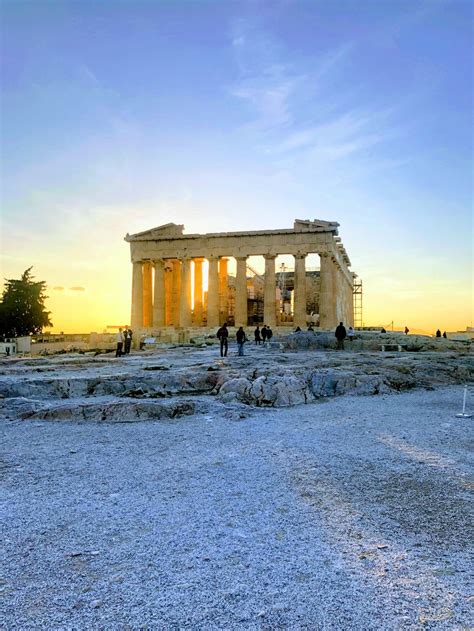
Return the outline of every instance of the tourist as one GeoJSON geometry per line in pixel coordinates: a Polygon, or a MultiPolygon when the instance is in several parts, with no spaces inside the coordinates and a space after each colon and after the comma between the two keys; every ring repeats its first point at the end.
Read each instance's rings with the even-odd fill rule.
{"type": "Polygon", "coordinates": [[[125,352],[126,354],[130,354],[130,352],[132,344],[133,337],[133,333],[131,329],[128,329],[128,334],[127,339],[125,345],[125,352]]]}
{"type": "Polygon", "coordinates": [[[343,324],[343,322],[340,322],[335,331],[335,336],[337,340],[337,350],[344,350],[344,339],[346,338],[347,334],[346,330],[343,324]]]}
{"type": "Polygon", "coordinates": [[[298,326],[297,326],[294,332],[296,333],[301,332],[301,328],[298,326]]]}
{"type": "Polygon", "coordinates": [[[442,335],[443,338],[446,339],[447,339],[447,334],[445,330],[442,335]]]}
{"type": "Polygon", "coordinates": [[[254,332],[255,342],[256,345],[260,345],[262,341],[262,339],[260,329],[258,325],[257,326],[254,332]]]}
{"type": "Polygon", "coordinates": [[[243,357],[244,353],[244,344],[247,340],[246,335],[244,331],[242,326],[240,326],[236,334],[237,343],[238,347],[238,355],[243,357]]]}
{"type": "Polygon", "coordinates": [[[268,326],[267,329],[267,339],[269,343],[271,339],[273,335],[273,333],[271,327],[268,326]]]}
{"type": "Polygon", "coordinates": [[[408,327],[406,326],[404,330],[405,335],[408,335],[409,331],[408,327]]]}
{"type": "Polygon", "coordinates": [[[436,338],[441,338],[441,332],[439,328],[436,332],[436,338]]]}
{"type": "Polygon", "coordinates": [[[228,347],[228,335],[229,335],[226,321],[222,326],[217,332],[217,337],[220,341],[220,357],[227,357],[228,347]]]}
{"type": "Polygon", "coordinates": [[[116,352],[116,357],[121,357],[123,353],[122,351],[123,347],[123,337],[122,328],[119,328],[119,330],[116,335],[116,341],[117,345],[116,352]]]}
{"type": "Polygon", "coordinates": [[[349,326],[348,330],[347,335],[351,343],[352,343],[353,340],[355,335],[355,332],[352,326],[349,326]]]}
{"type": "Polygon", "coordinates": [[[261,334],[264,345],[265,345],[267,337],[267,327],[268,326],[264,325],[261,330],[261,334]]]}

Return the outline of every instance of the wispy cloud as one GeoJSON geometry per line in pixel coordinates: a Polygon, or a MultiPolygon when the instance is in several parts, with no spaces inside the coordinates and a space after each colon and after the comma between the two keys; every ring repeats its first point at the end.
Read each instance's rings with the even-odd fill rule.
{"type": "Polygon", "coordinates": [[[73,286],[75,287],[70,287],[70,291],[79,292],[84,292],[85,290],[85,288],[80,286],[73,286]]]}
{"type": "Polygon", "coordinates": [[[322,51],[311,59],[297,59],[294,55],[290,56],[262,26],[240,19],[233,27],[231,43],[240,77],[231,87],[231,94],[242,100],[252,117],[245,129],[256,132],[255,140],[263,147],[264,152],[278,160],[281,167],[281,158],[293,163],[303,157],[306,164],[341,160],[368,150],[396,136],[399,132],[391,120],[395,108],[378,108],[365,105],[358,107],[354,93],[348,102],[334,86],[344,81],[344,70],[355,48],[352,42],[346,42],[332,49],[322,51]]]}

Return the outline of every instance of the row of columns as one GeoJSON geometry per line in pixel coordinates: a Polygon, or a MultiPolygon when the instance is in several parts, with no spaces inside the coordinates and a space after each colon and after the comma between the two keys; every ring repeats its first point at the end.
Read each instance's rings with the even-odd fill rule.
{"type": "MultiPolygon", "coordinates": [[[[191,305],[191,258],[159,260],[133,262],[131,327],[136,329],[166,326],[171,323],[175,326],[188,327],[202,324],[203,312],[203,258],[194,258],[194,314],[191,305]],[[153,267],[155,280],[153,291],[152,274],[153,267]]],[[[322,328],[331,328],[340,319],[352,325],[352,288],[345,278],[334,257],[329,254],[321,254],[320,279],[320,324],[322,328]]],[[[228,315],[227,258],[209,257],[208,295],[207,302],[207,327],[216,328],[228,315]]],[[[306,254],[296,254],[294,280],[294,326],[306,327],[306,254]]],[[[247,326],[247,256],[236,257],[235,326],[247,326]]],[[[276,327],[276,314],[275,255],[264,255],[265,261],[264,292],[264,321],[268,326],[276,327]]]]}

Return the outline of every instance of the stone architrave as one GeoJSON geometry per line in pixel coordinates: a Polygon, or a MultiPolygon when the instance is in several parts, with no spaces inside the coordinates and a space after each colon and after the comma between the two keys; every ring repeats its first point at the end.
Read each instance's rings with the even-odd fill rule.
{"type": "Polygon", "coordinates": [[[135,332],[142,328],[143,324],[143,277],[142,262],[138,261],[133,263],[132,282],[132,294],[131,317],[131,329],[135,332]]]}
{"type": "Polygon", "coordinates": [[[151,328],[153,324],[153,313],[152,311],[153,307],[152,284],[152,265],[151,261],[145,261],[143,265],[143,328],[151,328]]]}
{"type": "Polygon", "coordinates": [[[276,290],[275,263],[276,255],[264,254],[265,262],[264,289],[264,324],[271,327],[276,327],[276,290]]]}
{"type": "Polygon", "coordinates": [[[181,286],[181,262],[176,259],[172,261],[172,266],[173,270],[172,275],[173,282],[172,283],[172,320],[174,327],[180,327],[180,308],[181,286]]]}
{"type": "Polygon", "coordinates": [[[194,308],[193,319],[195,326],[202,326],[203,322],[203,258],[194,258],[194,308]]]}
{"type": "Polygon", "coordinates": [[[306,293],[306,269],[305,264],[306,254],[297,254],[295,257],[294,293],[294,325],[302,328],[307,326],[306,302],[307,298],[306,293]]]}
{"type": "Polygon", "coordinates": [[[154,260],[154,287],[153,310],[153,327],[161,327],[165,326],[165,269],[165,264],[163,259],[154,260]]]}
{"type": "Polygon", "coordinates": [[[236,273],[236,287],[235,310],[235,326],[247,326],[248,321],[247,288],[247,257],[236,257],[236,262],[237,266],[236,273]]]}
{"type": "Polygon", "coordinates": [[[208,291],[207,304],[207,326],[213,328],[217,327],[219,324],[219,285],[218,262],[218,257],[208,256],[209,266],[208,291]]]}
{"type": "Polygon", "coordinates": [[[181,285],[180,308],[180,326],[185,327],[190,327],[192,318],[191,303],[191,261],[188,257],[181,260],[181,285]]]}

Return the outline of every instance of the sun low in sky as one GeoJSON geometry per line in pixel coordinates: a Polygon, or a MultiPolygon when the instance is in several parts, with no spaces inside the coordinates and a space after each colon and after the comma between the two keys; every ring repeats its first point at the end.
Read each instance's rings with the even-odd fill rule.
{"type": "Polygon", "coordinates": [[[6,0],[2,1],[1,276],[16,279],[31,265],[37,279],[46,280],[55,331],[86,332],[130,321],[131,268],[125,235],[170,222],[183,223],[188,233],[290,228],[295,218],[334,220],[341,224],[340,233],[356,273],[364,280],[364,324],[406,326],[428,331],[462,329],[472,324],[472,204],[473,90],[472,45],[473,3],[466,0],[323,2],[290,1],[132,1],[6,0]]]}

